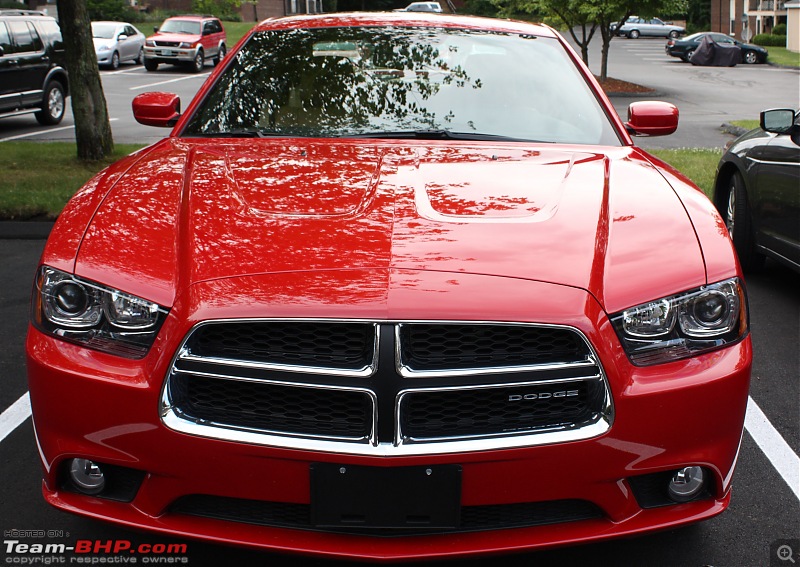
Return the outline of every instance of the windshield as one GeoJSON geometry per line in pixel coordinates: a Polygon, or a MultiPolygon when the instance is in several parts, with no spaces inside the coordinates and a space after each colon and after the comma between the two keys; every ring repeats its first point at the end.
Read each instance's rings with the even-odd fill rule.
{"type": "Polygon", "coordinates": [[[92,34],[93,38],[104,39],[112,39],[117,28],[117,23],[107,23],[93,22],[91,24],[92,34]]]}
{"type": "Polygon", "coordinates": [[[221,76],[189,122],[182,135],[201,136],[241,134],[328,137],[394,137],[421,133],[425,137],[498,138],[551,142],[619,145],[619,140],[595,96],[559,42],[552,38],[466,30],[364,27],[261,31],[252,37],[221,76]]]}
{"type": "Polygon", "coordinates": [[[183,34],[200,35],[201,25],[198,21],[189,20],[167,19],[163,24],[159,31],[163,33],[176,33],[183,34]]]}

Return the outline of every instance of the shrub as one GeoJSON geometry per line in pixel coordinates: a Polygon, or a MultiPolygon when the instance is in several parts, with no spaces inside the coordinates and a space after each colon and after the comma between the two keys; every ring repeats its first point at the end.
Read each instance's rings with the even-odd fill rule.
{"type": "Polygon", "coordinates": [[[763,46],[786,47],[786,36],[782,36],[770,34],[758,34],[753,37],[752,42],[757,45],[763,46]]]}
{"type": "Polygon", "coordinates": [[[775,25],[772,31],[772,35],[785,36],[787,35],[787,24],[783,23],[775,25]]]}

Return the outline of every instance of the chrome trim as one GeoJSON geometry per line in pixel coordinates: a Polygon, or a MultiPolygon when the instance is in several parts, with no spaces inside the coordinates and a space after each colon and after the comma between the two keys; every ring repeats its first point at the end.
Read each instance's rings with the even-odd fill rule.
{"type": "Polygon", "coordinates": [[[746,159],[758,164],[773,165],[792,166],[796,167],[800,166],[800,161],[792,162],[765,160],[754,158],[748,155],[746,159]]]}
{"type": "Polygon", "coordinates": [[[398,446],[392,443],[380,443],[375,445],[346,442],[324,441],[300,437],[289,437],[285,435],[268,435],[247,431],[197,425],[182,419],[172,411],[162,417],[162,421],[168,428],[186,434],[225,441],[277,448],[325,453],[380,457],[416,456],[479,452],[557,444],[590,439],[603,435],[611,428],[611,422],[607,417],[601,415],[597,422],[573,430],[550,431],[533,434],[493,438],[427,443],[407,444],[398,446]]]}
{"type": "MultiPolygon", "coordinates": [[[[190,329],[174,356],[164,383],[159,403],[159,410],[163,424],[173,431],[206,438],[268,447],[336,454],[383,457],[436,455],[499,450],[558,444],[595,438],[605,434],[612,426],[615,416],[608,380],[594,348],[583,333],[574,326],[500,321],[461,321],[344,319],[306,318],[246,318],[205,321],[197,324],[190,329]],[[418,441],[406,440],[399,444],[397,436],[393,443],[377,442],[378,415],[376,394],[368,389],[282,382],[241,377],[226,377],[235,380],[265,382],[293,386],[297,385],[327,389],[348,389],[367,392],[374,407],[370,439],[357,442],[334,437],[321,437],[257,430],[189,419],[171,406],[169,392],[170,378],[173,372],[192,373],[175,367],[179,358],[187,354],[185,345],[196,329],[203,325],[230,322],[240,323],[257,322],[289,322],[372,323],[376,329],[373,365],[377,371],[380,325],[422,324],[503,325],[567,329],[577,334],[587,346],[590,353],[586,363],[529,367],[526,371],[548,370],[596,365],[597,374],[560,379],[531,381],[535,385],[597,379],[602,381],[605,393],[604,405],[593,421],[579,425],[524,432],[418,441]]],[[[399,392],[394,405],[395,437],[399,431],[398,410],[400,396],[404,391],[399,392]]],[[[501,387],[494,383],[475,387],[501,387]]],[[[513,382],[508,385],[527,384],[513,382]]],[[[505,373],[509,368],[500,368],[505,373]]],[[[422,389],[408,389],[415,392],[422,389]]]]}
{"type": "MultiPolygon", "coordinates": [[[[291,382],[218,375],[207,373],[180,370],[173,367],[169,378],[176,374],[186,374],[215,379],[309,389],[328,390],[355,392],[367,395],[371,403],[371,415],[370,434],[366,437],[352,437],[317,435],[313,434],[266,430],[223,423],[197,418],[188,415],[173,406],[171,402],[170,380],[167,380],[166,386],[162,391],[160,410],[162,421],[169,426],[172,417],[205,428],[221,428],[233,431],[256,433],[260,435],[287,437],[294,439],[303,438],[353,443],[367,443],[374,446],[378,444],[377,435],[377,395],[372,391],[367,389],[291,382]]],[[[205,437],[220,438],[215,435],[198,434],[205,437]]],[[[171,427],[179,431],[187,432],[183,428],[171,427]]]]}
{"type": "Polygon", "coordinates": [[[179,350],[179,357],[172,363],[173,368],[177,362],[185,361],[252,369],[289,372],[344,377],[372,377],[377,370],[379,344],[380,340],[380,325],[373,321],[360,321],[325,319],[226,319],[201,322],[193,327],[186,336],[179,350]],[[240,323],[264,323],[267,322],[291,322],[306,323],[310,322],[331,323],[371,323],[373,328],[373,340],[372,363],[356,370],[334,368],[249,361],[223,358],[194,356],[186,347],[187,342],[201,327],[219,324],[240,323]]]}
{"type": "Polygon", "coordinates": [[[415,443],[437,443],[443,441],[452,441],[479,439],[494,439],[499,437],[539,435],[541,431],[556,430],[580,430],[588,424],[595,424],[603,418],[609,407],[610,394],[607,383],[599,373],[591,376],[522,382],[514,382],[499,384],[484,384],[465,387],[464,386],[431,388],[418,388],[402,390],[397,396],[394,408],[394,426],[395,438],[394,442],[396,446],[415,443]],[[495,389],[514,387],[537,386],[552,384],[578,383],[596,381],[603,383],[604,389],[603,409],[592,419],[583,424],[544,426],[540,429],[515,432],[503,432],[488,434],[465,435],[418,439],[403,436],[401,421],[401,406],[404,398],[411,394],[422,393],[495,389]]]}
{"type": "Polygon", "coordinates": [[[597,365],[596,359],[591,354],[584,360],[568,362],[507,366],[482,367],[459,369],[427,370],[416,370],[404,364],[402,360],[400,333],[401,327],[406,324],[467,325],[525,327],[548,328],[572,331],[582,340],[589,351],[593,353],[591,346],[583,335],[575,328],[562,325],[480,321],[397,321],[395,325],[395,368],[398,374],[405,378],[427,378],[449,376],[457,377],[512,373],[535,372],[553,370],[589,368],[597,365]]]}

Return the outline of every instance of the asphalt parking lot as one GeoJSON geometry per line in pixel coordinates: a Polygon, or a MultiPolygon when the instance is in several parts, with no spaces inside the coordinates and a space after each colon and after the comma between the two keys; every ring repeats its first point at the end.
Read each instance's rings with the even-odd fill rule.
{"type": "MultiPolygon", "coordinates": [[[[458,563],[472,565],[555,566],[584,565],[711,566],[792,565],[800,560],[800,298],[800,276],[770,262],[763,272],[747,276],[755,357],[747,422],[734,484],[734,494],[730,509],[715,519],[694,526],[643,537],[555,550],[458,563]]],[[[23,346],[32,278],[44,241],[40,239],[0,239],[0,338],[4,347],[0,357],[0,372],[4,383],[0,391],[0,464],[3,481],[0,491],[0,523],[5,541],[16,540],[26,543],[73,543],[77,540],[128,541],[135,544],[186,543],[186,552],[174,557],[190,565],[330,565],[334,562],[293,558],[135,532],[63,513],[47,506],[41,497],[39,461],[27,404],[23,346]]],[[[611,76],[654,87],[658,98],[675,103],[681,111],[681,127],[673,137],[638,140],[643,147],[720,147],[731,138],[719,131],[719,125],[730,120],[756,117],[761,108],[800,107],[800,72],[760,65],[718,69],[696,68],[663,54],[663,40],[615,40],[612,44],[611,76]]],[[[212,69],[196,75],[173,69],[149,74],[140,66],[125,65],[119,70],[102,72],[116,142],[147,144],[168,133],[133,123],[130,111],[130,98],[147,90],[168,90],[180,94],[185,106],[212,69]]],[[[0,141],[15,139],[72,139],[71,111],[60,126],[42,129],[30,116],[0,121],[0,141]]],[[[0,549],[0,560],[5,564],[22,564],[21,557],[33,557],[12,552],[6,543],[0,549]]],[[[623,116],[630,97],[613,97],[615,108],[623,116]]],[[[599,46],[593,46],[591,68],[599,67],[599,46]]],[[[697,415],[697,428],[703,428],[705,416],[697,415]]]]}

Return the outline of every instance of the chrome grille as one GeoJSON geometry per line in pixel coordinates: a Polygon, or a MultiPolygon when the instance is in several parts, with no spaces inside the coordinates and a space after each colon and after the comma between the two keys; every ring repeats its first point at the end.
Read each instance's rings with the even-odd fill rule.
{"type": "Polygon", "coordinates": [[[262,322],[245,325],[236,323],[209,324],[198,328],[187,343],[187,347],[195,356],[207,358],[224,358],[252,362],[359,370],[372,364],[375,347],[375,326],[371,324],[355,323],[326,324],[307,322],[262,322]]]}
{"type": "Polygon", "coordinates": [[[259,444],[361,454],[418,454],[512,447],[585,439],[607,431],[613,418],[610,394],[604,374],[584,336],[572,328],[542,325],[447,322],[374,322],[287,320],[238,320],[202,323],[189,333],[174,361],[162,398],[162,415],[166,426],[187,433],[259,444]]]}
{"type": "Polygon", "coordinates": [[[403,365],[413,371],[483,368],[561,363],[585,360],[590,353],[589,348],[575,332],[567,329],[547,327],[529,327],[493,325],[441,324],[403,324],[398,326],[400,350],[403,365]]]}
{"type": "Polygon", "coordinates": [[[418,440],[468,436],[492,435],[500,433],[532,432],[539,428],[565,427],[588,421],[602,404],[604,391],[599,375],[595,380],[584,380],[546,384],[509,385],[468,389],[445,389],[434,391],[411,391],[403,394],[400,404],[400,424],[402,437],[418,440]]]}
{"type": "Polygon", "coordinates": [[[371,416],[373,411],[370,396],[361,391],[314,388],[248,381],[237,382],[205,376],[193,376],[179,373],[173,376],[171,383],[174,404],[185,414],[202,421],[244,427],[258,430],[282,432],[294,434],[321,435],[363,440],[369,439],[372,429],[371,416]]]}

